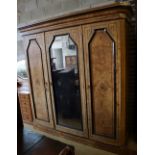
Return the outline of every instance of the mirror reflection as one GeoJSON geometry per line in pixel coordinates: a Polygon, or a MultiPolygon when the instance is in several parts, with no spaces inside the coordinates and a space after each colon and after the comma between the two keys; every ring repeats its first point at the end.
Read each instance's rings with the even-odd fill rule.
{"type": "Polygon", "coordinates": [[[80,86],[79,75],[77,59],[78,60],[77,52],[77,47],[76,45],[70,37],[69,35],[65,35],[61,36],[57,36],[55,37],[50,49],[50,54],[51,70],[53,83],[54,95],[55,104],[56,110],[57,124],[68,127],[80,130],[82,130],[81,102],[80,93],[80,86]]]}

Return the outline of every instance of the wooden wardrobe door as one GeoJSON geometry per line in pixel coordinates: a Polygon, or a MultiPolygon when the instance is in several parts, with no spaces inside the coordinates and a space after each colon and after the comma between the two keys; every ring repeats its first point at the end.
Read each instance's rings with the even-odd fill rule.
{"type": "Polygon", "coordinates": [[[33,113],[35,120],[35,122],[34,123],[43,125],[51,127],[53,127],[52,117],[51,104],[49,89],[48,75],[47,70],[46,57],[44,39],[44,34],[42,33],[40,34],[38,34],[25,37],[25,46],[27,59],[27,63],[29,74],[29,78],[31,90],[31,97],[33,105],[33,113]]]}
{"type": "Polygon", "coordinates": [[[76,135],[84,137],[87,137],[88,133],[87,124],[86,107],[85,88],[84,69],[82,41],[82,31],[80,25],[79,27],[69,28],[52,31],[45,33],[46,47],[46,51],[48,55],[48,64],[50,79],[53,104],[55,125],[57,130],[76,135]],[[59,55],[63,55],[61,59],[59,55]],[[67,38],[66,40],[65,42],[65,38],[67,38]]]}
{"type": "Polygon", "coordinates": [[[125,28],[121,32],[121,27],[126,26],[120,21],[116,21],[114,22],[109,22],[99,23],[88,25],[83,26],[83,33],[85,62],[86,78],[87,96],[88,110],[89,130],[89,134],[90,138],[95,140],[104,142],[110,144],[114,144],[118,145],[124,143],[125,135],[125,102],[124,97],[125,87],[124,80],[126,80],[121,78],[125,75],[124,69],[122,72],[121,70],[125,65],[125,56],[121,53],[124,52],[125,54],[125,49],[123,49],[125,44],[124,40],[120,46],[120,41],[126,38],[121,34],[125,34],[125,28]],[[120,91],[124,91],[123,93],[120,91]]]}

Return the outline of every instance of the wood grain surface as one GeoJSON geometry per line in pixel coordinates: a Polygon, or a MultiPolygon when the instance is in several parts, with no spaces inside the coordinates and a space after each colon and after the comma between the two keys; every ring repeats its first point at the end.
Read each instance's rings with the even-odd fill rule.
{"type": "Polygon", "coordinates": [[[31,40],[29,44],[28,53],[28,61],[30,69],[30,73],[32,78],[31,78],[33,93],[33,98],[35,106],[36,117],[39,119],[43,120],[48,121],[48,114],[47,107],[46,102],[47,104],[46,97],[44,83],[45,83],[44,79],[43,68],[42,59],[42,55],[41,50],[36,40],[31,40]]]}
{"type": "Polygon", "coordinates": [[[114,121],[113,117],[114,113],[114,65],[114,54],[113,56],[114,48],[114,44],[107,32],[102,29],[103,30],[97,30],[92,37],[92,38],[89,45],[90,53],[90,62],[91,86],[92,108],[94,128],[94,132],[99,135],[104,135],[112,137],[114,136],[114,121]]]}

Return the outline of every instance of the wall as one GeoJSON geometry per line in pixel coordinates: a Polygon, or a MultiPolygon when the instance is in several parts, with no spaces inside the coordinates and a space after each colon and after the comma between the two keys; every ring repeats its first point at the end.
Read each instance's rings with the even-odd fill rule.
{"type": "Polygon", "coordinates": [[[54,16],[58,16],[58,15],[74,11],[78,10],[82,10],[86,8],[95,7],[96,5],[100,5],[103,3],[108,3],[113,1],[115,0],[18,0],[17,9],[18,7],[18,24],[28,23],[34,21],[36,21],[53,17],[54,16]]]}

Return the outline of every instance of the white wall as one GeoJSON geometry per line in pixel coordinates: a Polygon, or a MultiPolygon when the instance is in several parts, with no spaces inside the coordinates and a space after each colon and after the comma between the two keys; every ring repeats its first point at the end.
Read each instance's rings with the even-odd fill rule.
{"type": "MultiPolygon", "coordinates": [[[[58,52],[58,50],[61,50],[62,54],[62,58],[64,58],[62,60],[58,59],[63,62],[63,63],[62,67],[60,67],[61,68],[65,68],[66,66],[66,62],[65,57],[68,56],[76,56],[77,54],[77,53],[76,49],[72,49],[72,50],[67,47],[67,43],[68,45],[69,43],[73,45],[74,45],[74,44],[70,38],[68,41],[68,35],[66,35],[62,37],[59,36],[59,40],[55,40],[52,45],[52,50],[51,50],[53,57],[56,57],[56,52],[58,52]]],[[[53,61],[56,62],[56,60],[53,61]]],[[[57,62],[56,65],[58,62],[57,60],[57,62]]],[[[55,67],[58,67],[59,68],[58,66],[55,67]]]]}

